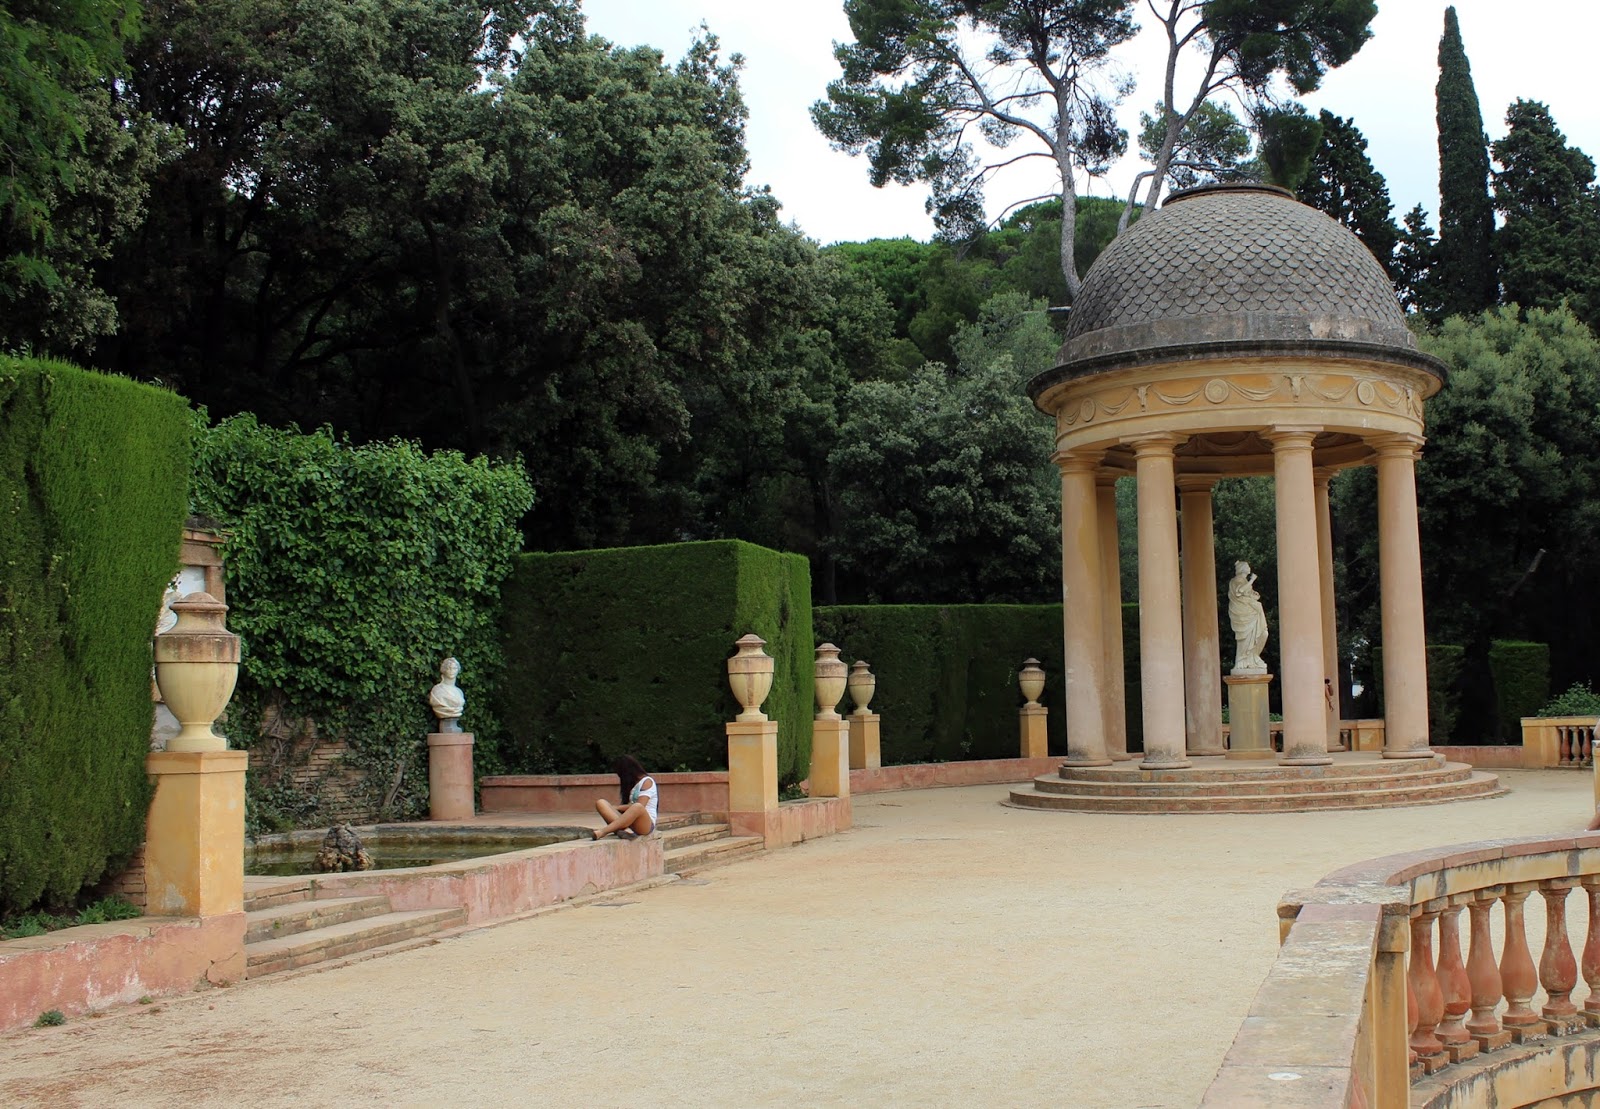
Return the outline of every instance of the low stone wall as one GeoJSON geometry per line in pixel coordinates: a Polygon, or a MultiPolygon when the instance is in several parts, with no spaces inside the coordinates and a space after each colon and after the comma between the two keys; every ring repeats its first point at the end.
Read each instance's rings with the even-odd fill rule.
{"type": "Polygon", "coordinates": [[[1063,760],[1063,755],[1034,759],[1018,758],[888,766],[876,770],[860,769],[850,771],[850,790],[853,795],[902,790],[1021,782],[1057,771],[1063,760]]]}
{"type": "MultiPolygon", "coordinates": [[[[571,774],[567,775],[509,775],[487,776],[480,781],[480,812],[593,813],[596,799],[604,798],[616,804],[619,799],[619,778],[614,774],[571,774]]],[[[693,812],[726,813],[728,806],[728,773],[724,771],[653,774],[658,786],[659,811],[679,813],[693,812]]]]}
{"type": "Polygon", "coordinates": [[[1479,769],[1520,769],[1529,768],[1525,761],[1524,748],[1520,746],[1499,745],[1485,746],[1452,745],[1448,746],[1434,745],[1430,749],[1450,762],[1465,763],[1479,769]]]}
{"type": "Polygon", "coordinates": [[[335,874],[310,879],[315,898],[386,895],[395,911],[465,907],[469,924],[487,923],[578,897],[658,877],[664,873],[663,842],[657,835],[629,841],[610,838],[596,842],[559,843],[481,859],[438,864],[427,868],[335,874]]]}
{"type": "Polygon", "coordinates": [[[776,810],[768,812],[728,813],[731,834],[740,836],[755,835],[763,836],[767,849],[788,846],[847,830],[853,826],[853,812],[850,798],[809,798],[780,804],[776,810]]]}
{"type": "Polygon", "coordinates": [[[241,912],[205,918],[171,918],[149,917],[66,929],[39,936],[0,941],[0,1034],[32,1024],[41,1013],[54,1009],[70,1017],[148,997],[185,994],[206,985],[225,985],[245,979],[245,914],[241,912]]]}

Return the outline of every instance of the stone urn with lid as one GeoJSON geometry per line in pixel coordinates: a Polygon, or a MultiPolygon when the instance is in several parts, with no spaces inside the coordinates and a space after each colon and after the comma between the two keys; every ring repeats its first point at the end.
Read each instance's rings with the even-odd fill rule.
{"type": "Polygon", "coordinates": [[[227,750],[227,740],[213,732],[212,724],[227,704],[236,682],[240,652],[240,638],[226,629],[224,619],[228,606],[205,592],[193,592],[171,603],[170,608],[177,618],[174,626],[154,637],[156,680],[165,703],[181,725],[181,731],[166,742],[167,752],[198,752],[227,750]]]}

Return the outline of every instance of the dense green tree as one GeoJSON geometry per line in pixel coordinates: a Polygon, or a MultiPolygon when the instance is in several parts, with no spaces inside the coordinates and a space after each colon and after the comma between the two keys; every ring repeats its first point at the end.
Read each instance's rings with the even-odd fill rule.
{"type": "Polygon", "coordinates": [[[1390,272],[1402,304],[1407,312],[1417,313],[1425,320],[1436,323],[1443,318],[1443,306],[1439,288],[1440,280],[1437,268],[1437,244],[1434,232],[1427,222],[1427,213],[1420,203],[1403,217],[1390,272]]]}
{"type": "Polygon", "coordinates": [[[1444,315],[1475,314],[1498,302],[1498,285],[1493,256],[1493,210],[1489,193],[1488,141],[1483,129],[1480,109],[1454,6],[1446,7],[1438,58],[1440,73],[1435,91],[1440,171],[1440,200],[1437,254],[1438,287],[1444,315]]]}
{"type": "Polygon", "coordinates": [[[1586,154],[1569,144],[1542,103],[1519,99],[1507,109],[1507,134],[1491,146],[1499,169],[1494,178],[1495,205],[1504,220],[1495,238],[1505,299],[1525,307],[1553,307],[1565,301],[1590,328],[1600,325],[1600,195],[1595,191],[1595,164],[1586,154]]]}
{"type": "MultiPolygon", "coordinates": [[[[1371,35],[1370,24],[1378,9],[1374,0],[1149,0],[1150,11],[1162,26],[1168,42],[1160,116],[1150,147],[1153,152],[1144,205],[1153,208],[1169,176],[1169,164],[1183,149],[1186,131],[1204,121],[1212,98],[1229,89],[1258,103],[1254,113],[1258,127],[1281,108],[1272,87],[1275,76],[1283,75],[1295,93],[1304,94],[1318,87],[1327,70],[1347,63],[1371,35]],[[1180,98],[1177,87],[1179,60],[1192,49],[1203,60],[1192,97],[1180,98]]],[[[1124,228],[1132,215],[1140,182],[1136,180],[1127,200],[1122,221],[1124,228]]],[[[1300,128],[1293,124],[1274,139],[1281,144],[1300,128]]]]}
{"type": "Polygon", "coordinates": [[[137,214],[142,174],[141,154],[148,154],[148,136],[121,133],[107,110],[105,82],[122,71],[124,41],[137,32],[140,6],[131,0],[17,0],[0,7],[0,307],[0,348],[36,350],[57,355],[70,354],[114,325],[115,309],[88,272],[104,241],[137,214]]]}
{"type": "Polygon", "coordinates": [[[1351,230],[1394,278],[1396,271],[1395,254],[1401,235],[1391,216],[1392,203],[1386,183],[1366,155],[1367,141],[1353,122],[1323,110],[1318,114],[1322,127],[1321,142],[1313,158],[1309,174],[1299,190],[1300,199],[1336,219],[1351,230]]]}
{"type": "Polygon", "coordinates": [[[1093,79],[1113,49],[1133,35],[1132,0],[1039,0],[1024,4],[971,2],[967,0],[845,0],[845,10],[855,40],[835,46],[842,73],[812,110],[814,122],[838,149],[868,155],[872,184],[926,182],[931,187],[930,209],[942,234],[954,240],[969,238],[987,224],[983,196],[984,183],[1002,168],[1030,158],[1046,158],[1052,162],[1062,206],[1058,259],[1069,299],[1081,284],[1075,250],[1078,180],[1103,173],[1126,147],[1126,133],[1117,126],[1114,109],[1127,87],[1098,84],[1093,79]],[[977,156],[970,140],[975,132],[1004,153],[988,164],[977,156]],[[1031,148],[1018,155],[1005,149],[1020,138],[1031,148]]]}
{"type": "Polygon", "coordinates": [[[1259,160],[1264,170],[1262,179],[1296,193],[1311,171],[1316,153],[1321,143],[1322,125],[1319,119],[1310,116],[1301,103],[1291,103],[1283,107],[1267,109],[1257,113],[1257,125],[1260,132],[1259,160]]]}
{"type": "Polygon", "coordinates": [[[1056,341],[1042,302],[1011,293],[987,302],[980,321],[963,329],[954,342],[964,361],[954,368],[930,362],[904,382],[868,381],[852,388],[830,464],[840,505],[840,524],[832,542],[841,572],[841,598],[847,601],[923,602],[1048,601],[1059,592],[1059,497],[1057,476],[1048,461],[1053,433],[1049,421],[1034,409],[1021,388],[1028,377],[1048,366],[1056,341]]]}

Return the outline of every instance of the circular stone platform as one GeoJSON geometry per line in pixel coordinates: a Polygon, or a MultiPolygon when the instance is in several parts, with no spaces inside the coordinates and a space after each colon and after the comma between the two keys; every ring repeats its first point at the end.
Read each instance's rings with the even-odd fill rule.
{"type": "Polygon", "coordinates": [[[1199,757],[1189,769],[1140,770],[1135,762],[1106,767],[1062,767],[1057,774],[1037,776],[1030,785],[1015,787],[1003,804],[1015,807],[1081,812],[1152,813],[1203,813],[1299,812],[1320,809],[1365,809],[1421,805],[1497,796],[1507,792],[1495,775],[1474,770],[1469,764],[1448,762],[1437,754],[1426,759],[1388,760],[1364,753],[1332,755],[1332,765],[1289,766],[1199,757]]]}

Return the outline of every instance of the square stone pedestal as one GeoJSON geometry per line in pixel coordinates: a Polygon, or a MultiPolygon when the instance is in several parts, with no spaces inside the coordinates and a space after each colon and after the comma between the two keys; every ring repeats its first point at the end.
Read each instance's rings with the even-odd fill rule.
{"type": "Polygon", "coordinates": [[[1242,760],[1275,758],[1269,728],[1268,691],[1273,675],[1265,673],[1232,673],[1223,677],[1228,693],[1230,744],[1226,758],[1242,760]]]}
{"type": "Polygon", "coordinates": [[[725,725],[728,743],[728,822],[734,835],[762,835],[770,846],[776,845],[778,799],[776,762],[777,722],[768,719],[756,721],[733,721],[725,725]]]}
{"type": "Polygon", "coordinates": [[[244,799],[247,752],[226,750],[195,752],[151,752],[147,757],[147,771],[156,783],[146,828],[145,867],[147,914],[153,916],[208,917],[243,912],[244,799]]]}
{"type": "Polygon", "coordinates": [[[880,714],[853,711],[847,718],[849,734],[849,768],[879,770],[881,766],[880,714]]]}
{"type": "Polygon", "coordinates": [[[429,758],[429,815],[431,820],[438,821],[470,819],[474,814],[474,767],[473,762],[474,734],[465,732],[431,733],[427,739],[429,758]]]}
{"type": "Polygon", "coordinates": [[[811,797],[848,797],[850,792],[848,724],[844,718],[836,715],[832,718],[816,717],[813,723],[813,740],[809,780],[811,797]]]}
{"type": "Polygon", "coordinates": [[[1026,704],[1019,709],[1020,758],[1044,758],[1048,756],[1047,720],[1048,709],[1042,704],[1026,704]]]}

